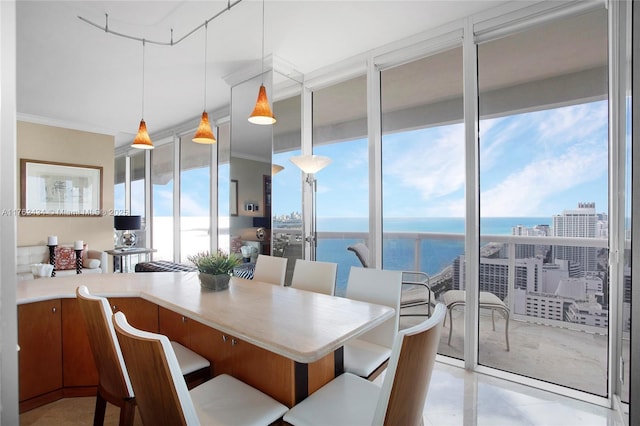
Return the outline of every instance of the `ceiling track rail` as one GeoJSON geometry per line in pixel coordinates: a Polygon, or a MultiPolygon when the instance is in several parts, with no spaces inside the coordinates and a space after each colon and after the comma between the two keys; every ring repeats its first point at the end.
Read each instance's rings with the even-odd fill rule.
{"type": "Polygon", "coordinates": [[[208,23],[229,11],[244,0],[237,0],[233,2],[229,0],[227,2],[227,7],[203,22],[203,23],[193,29],[179,39],[174,41],[173,36],[173,30],[171,28],[170,41],[166,42],[160,41],[156,41],[144,38],[134,36],[114,31],[109,28],[109,15],[105,13],[105,25],[102,26],[91,21],[81,16],[77,16],[80,20],[101,30],[106,33],[136,41],[158,45],[167,46],[173,46],[178,44],[202,28],[208,25],[208,23]]]}

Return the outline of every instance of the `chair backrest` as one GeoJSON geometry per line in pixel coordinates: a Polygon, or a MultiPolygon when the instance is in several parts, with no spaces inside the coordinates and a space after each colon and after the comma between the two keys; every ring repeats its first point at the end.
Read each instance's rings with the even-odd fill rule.
{"type": "Polygon", "coordinates": [[[358,243],[348,246],[347,250],[354,252],[356,256],[357,256],[363,267],[367,268],[370,267],[370,253],[368,247],[363,243],[358,243]]]}
{"type": "Polygon", "coordinates": [[[117,312],[114,316],[114,325],[122,350],[136,396],[137,405],[143,423],[150,425],[159,424],[176,425],[199,424],[199,420],[176,357],[169,340],[166,336],[140,330],[130,326],[123,312],[117,312]]]}
{"type": "Polygon", "coordinates": [[[345,297],[351,299],[388,306],[395,309],[395,316],[371,330],[357,338],[390,348],[392,346],[399,327],[399,316],[401,297],[402,271],[383,270],[371,268],[351,267],[345,293],[345,297]]]}
{"type": "Polygon", "coordinates": [[[440,302],[435,308],[431,317],[417,325],[399,332],[395,340],[383,383],[372,424],[376,425],[389,424],[416,425],[422,424],[422,416],[439,343],[442,326],[446,312],[446,307],[440,302]]]}
{"type": "Polygon", "coordinates": [[[301,259],[296,259],[293,275],[291,283],[291,287],[304,290],[331,295],[334,295],[337,271],[337,264],[329,262],[310,261],[301,259]]]}
{"type": "Polygon", "coordinates": [[[87,287],[83,285],[76,288],[77,302],[86,327],[89,342],[98,372],[100,385],[107,392],[115,397],[126,399],[134,397],[134,393],[112,321],[112,310],[106,298],[91,295],[87,287]]]}
{"type": "Polygon", "coordinates": [[[259,254],[257,258],[253,276],[253,280],[284,286],[286,274],[287,262],[287,258],[259,254]]]}

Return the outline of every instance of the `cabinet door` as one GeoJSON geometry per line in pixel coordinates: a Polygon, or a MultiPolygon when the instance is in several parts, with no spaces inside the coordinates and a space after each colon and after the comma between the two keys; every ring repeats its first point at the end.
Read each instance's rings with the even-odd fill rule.
{"type": "Polygon", "coordinates": [[[159,329],[159,333],[165,335],[171,340],[179,343],[186,347],[190,347],[190,342],[189,323],[191,320],[180,314],[174,312],[162,307],[158,307],[159,329]]]}
{"type": "Polygon", "coordinates": [[[89,341],[84,321],[76,299],[62,299],[62,333],[63,339],[62,343],[63,359],[63,382],[65,388],[75,387],[98,386],[98,373],[89,341]]]}
{"type": "Polygon", "coordinates": [[[114,313],[120,311],[122,311],[126,316],[129,323],[133,326],[137,328],[155,333],[158,333],[158,305],[140,298],[110,298],[108,299],[114,313]]]}
{"type": "Polygon", "coordinates": [[[213,368],[213,375],[216,376],[224,373],[232,375],[233,371],[231,338],[216,330],[196,321],[192,320],[189,322],[190,338],[190,348],[210,361],[213,368]]]}
{"type": "Polygon", "coordinates": [[[295,362],[289,359],[241,340],[233,338],[231,342],[233,354],[233,376],[264,392],[280,402],[290,407],[295,404],[295,362]]]}
{"type": "Polygon", "coordinates": [[[18,305],[18,343],[20,347],[19,356],[19,400],[21,401],[62,388],[61,310],[61,303],[59,299],[54,300],[18,305]]]}

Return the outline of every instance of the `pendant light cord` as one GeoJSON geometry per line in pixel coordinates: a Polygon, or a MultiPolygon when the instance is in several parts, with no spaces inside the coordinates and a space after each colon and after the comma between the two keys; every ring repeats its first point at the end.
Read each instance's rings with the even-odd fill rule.
{"type": "Polygon", "coordinates": [[[204,94],[203,107],[203,111],[206,111],[206,104],[207,82],[207,52],[208,30],[208,22],[205,22],[205,41],[204,46],[205,44],[204,65],[204,94]]]}
{"type": "Polygon", "coordinates": [[[144,119],[144,101],[145,89],[144,91],[145,83],[145,41],[143,38],[142,43],[142,48],[143,46],[142,53],[142,119],[144,119]]]}
{"type": "Polygon", "coordinates": [[[265,18],[264,20],[265,14],[265,0],[263,0],[262,3],[262,46],[261,55],[262,53],[261,60],[261,82],[263,85],[264,81],[264,48],[265,30],[264,26],[265,18]]]}

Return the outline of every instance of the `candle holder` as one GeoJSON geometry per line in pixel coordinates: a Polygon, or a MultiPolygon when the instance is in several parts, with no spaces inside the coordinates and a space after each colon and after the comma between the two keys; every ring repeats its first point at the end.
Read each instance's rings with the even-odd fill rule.
{"type": "Polygon", "coordinates": [[[82,274],[82,256],[81,258],[82,253],[82,249],[75,249],[76,259],[76,273],[78,274],[82,274]]]}
{"type": "Polygon", "coordinates": [[[52,266],[53,264],[53,269],[51,275],[51,277],[55,277],[56,275],[55,263],[56,261],[55,249],[57,245],[48,245],[49,249],[49,261],[52,266]]]}

